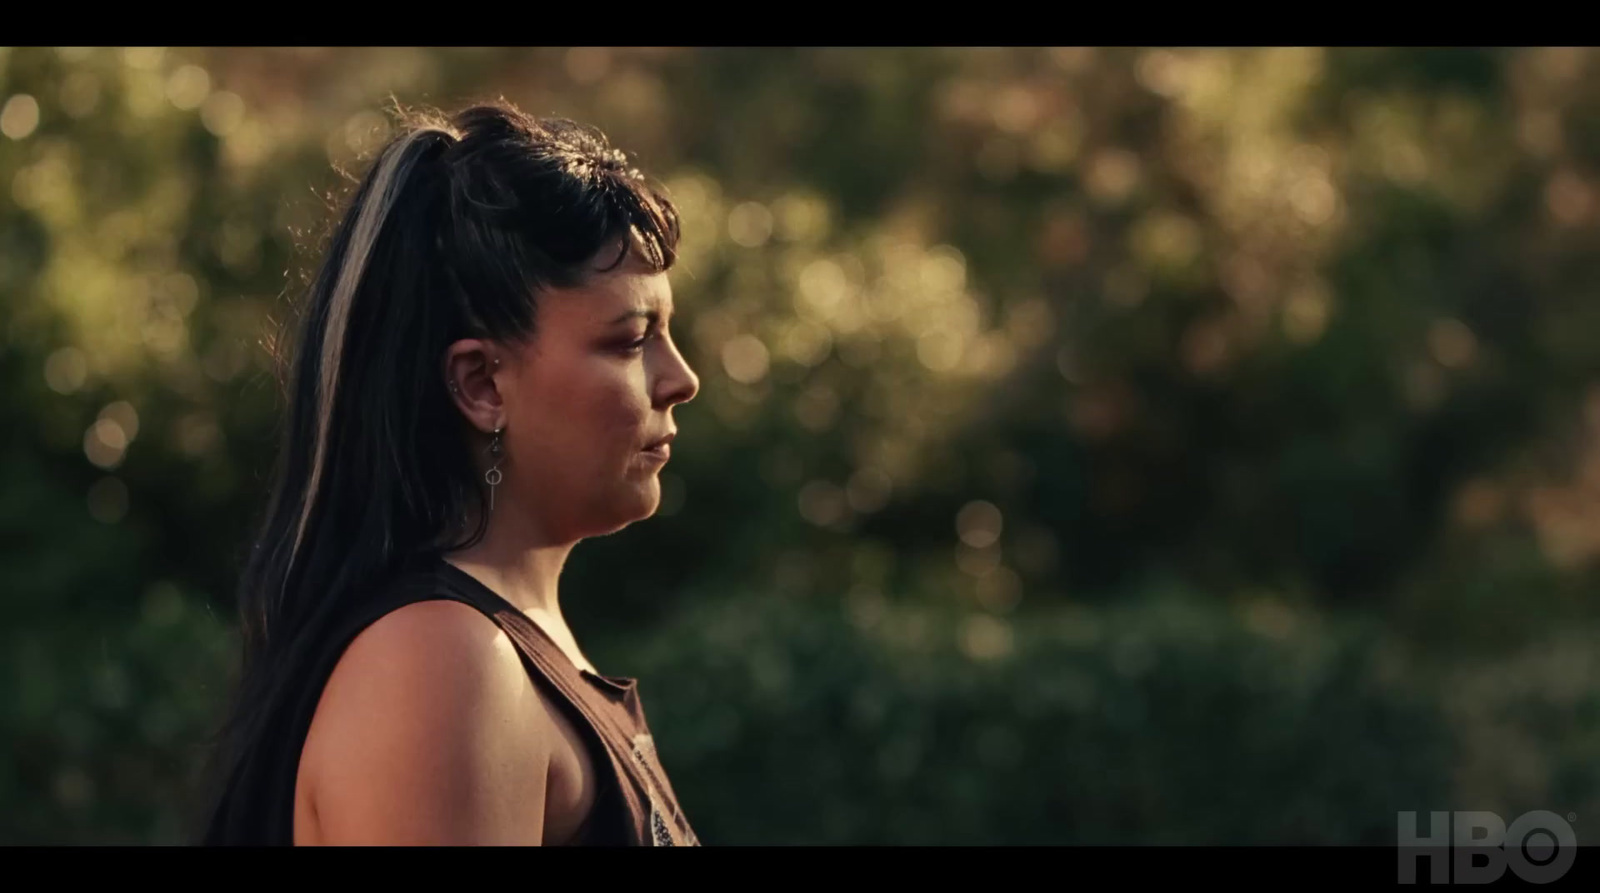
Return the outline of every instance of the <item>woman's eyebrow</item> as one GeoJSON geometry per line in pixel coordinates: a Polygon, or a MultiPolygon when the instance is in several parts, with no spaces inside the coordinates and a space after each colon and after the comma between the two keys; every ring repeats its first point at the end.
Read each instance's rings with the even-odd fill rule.
{"type": "MultiPolygon", "coordinates": [[[[658,323],[662,315],[658,309],[634,309],[626,312],[609,323],[612,326],[636,318],[643,318],[652,324],[658,323]]],[[[672,314],[670,308],[666,315],[669,320],[672,314]]]]}

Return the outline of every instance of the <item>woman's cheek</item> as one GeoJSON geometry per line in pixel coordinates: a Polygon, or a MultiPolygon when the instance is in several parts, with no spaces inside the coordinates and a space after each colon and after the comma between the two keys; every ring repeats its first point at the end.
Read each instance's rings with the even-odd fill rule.
{"type": "Polygon", "coordinates": [[[617,446],[629,455],[642,446],[649,410],[648,399],[642,399],[639,384],[634,379],[639,375],[631,374],[624,376],[619,376],[610,381],[601,399],[601,411],[596,416],[607,419],[607,433],[617,446]]]}

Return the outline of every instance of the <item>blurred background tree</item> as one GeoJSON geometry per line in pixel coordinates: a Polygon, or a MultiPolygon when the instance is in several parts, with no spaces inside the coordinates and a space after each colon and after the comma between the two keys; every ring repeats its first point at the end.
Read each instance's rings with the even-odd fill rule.
{"type": "Polygon", "coordinates": [[[331,207],[389,132],[388,102],[456,105],[493,96],[597,125],[667,186],[685,215],[684,255],[674,277],[681,347],[702,376],[702,396],[686,407],[659,517],[576,549],[563,583],[565,611],[606,673],[637,676],[664,756],[696,828],[708,843],[1392,843],[1396,811],[1462,808],[1595,814],[1600,806],[1600,644],[1592,591],[1600,542],[1600,305],[1584,297],[1600,276],[1600,93],[1589,49],[821,49],[10,48],[0,60],[0,587],[9,607],[0,634],[0,841],[178,842],[186,782],[232,672],[232,584],[264,496],[281,406],[264,340],[290,312],[331,207]]]}

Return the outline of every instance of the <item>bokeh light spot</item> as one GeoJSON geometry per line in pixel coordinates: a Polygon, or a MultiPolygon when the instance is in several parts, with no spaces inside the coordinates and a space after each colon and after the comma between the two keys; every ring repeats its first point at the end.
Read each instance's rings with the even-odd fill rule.
{"type": "Polygon", "coordinates": [[[837,394],[831,386],[819,383],[803,391],[795,403],[794,410],[797,418],[808,430],[819,433],[828,430],[833,424],[838,414],[839,402],[837,394]]]}
{"type": "Polygon", "coordinates": [[[87,429],[84,436],[83,449],[90,462],[98,467],[109,470],[119,465],[122,461],[129,442],[125,432],[115,420],[101,417],[87,429]]]}
{"type": "Polygon", "coordinates": [[[40,122],[40,111],[38,103],[30,94],[18,94],[9,98],[0,110],[0,133],[13,140],[22,140],[33,134],[40,122]]]}
{"type": "Polygon", "coordinates": [[[48,387],[60,394],[69,395],[79,390],[85,382],[88,370],[86,357],[82,351],[75,347],[63,347],[51,353],[46,361],[44,373],[48,387]]]}
{"type": "Polygon", "coordinates": [[[165,55],[165,47],[128,47],[123,49],[123,57],[126,65],[137,70],[152,71],[159,67],[165,55]]]}
{"type": "Polygon", "coordinates": [[[166,81],[166,97],[178,109],[187,111],[199,108],[211,91],[211,82],[209,74],[201,67],[191,64],[187,64],[175,69],[166,81]]]}
{"type": "Polygon", "coordinates": [[[998,566],[992,572],[980,576],[975,584],[977,601],[990,610],[1002,613],[1011,612],[1019,603],[1022,596],[1022,583],[1018,574],[1009,567],[998,566]]]}
{"type": "Polygon", "coordinates": [[[1091,158],[1088,165],[1086,184],[1091,195],[1102,202],[1113,203],[1127,198],[1140,180],[1141,173],[1139,159],[1134,153],[1120,149],[1104,149],[1091,158]]]}
{"type": "Polygon", "coordinates": [[[830,526],[843,519],[848,510],[844,493],[839,486],[824,480],[813,480],[803,486],[798,495],[798,508],[801,515],[808,521],[819,526],[830,526]]]}
{"type": "Polygon", "coordinates": [[[859,513],[867,514],[881,510],[887,504],[892,492],[892,480],[885,472],[873,467],[863,467],[853,473],[846,485],[847,499],[852,509],[859,513]]]}
{"type": "Polygon", "coordinates": [[[239,95],[228,91],[218,91],[209,95],[201,106],[200,115],[203,126],[216,137],[226,137],[235,132],[244,119],[246,110],[245,103],[239,95]]]}
{"type": "Polygon", "coordinates": [[[1007,621],[985,614],[974,614],[964,619],[961,624],[958,637],[959,649],[970,659],[982,661],[992,660],[1009,655],[1014,647],[1012,629],[1007,621]]]}
{"type": "Polygon", "coordinates": [[[221,438],[221,433],[214,419],[205,414],[195,413],[180,418],[174,425],[173,438],[180,450],[193,458],[217,449],[221,438]]]}
{"type": "Polygon", "coordinates": [[[772,237],[774,225],[774,217],[766,207],[756,202],[745,202],[736,206],[729,212],[728,227],[729,238],[737,244],[749,248],[761,247],[772,237]]]}
{"type": "Polygon", "coordinates": [[[995,571],[1001,564],[1001,554],[997,548],[989,547],[978,548],[962,542],[956,547],[955,560],[958,568],[964,573],[972,577],[981,578],[995,571]]]}
{"type": "Polygon", "coordinates": [[[965,349],[964,340],[956,333],[948,329],[940,328],[924,333],[917,341],[917,355],[920,362],[931,371],[944,372],[954,369],[959,362],[965,349]]]}
{"type": "Polygon", "coordinates": [[[983,500],[976,500],[965,504],[956,515],[956,528],[961,541],[974,548],[985,548],[998,541],[1003,527],[1003,520],[1001,510],[993,503],[983,500]]]}
{"type": "Polygon", "coordinates": [[[1313,343],[1322,335],[1326,327],[1330,313],[1331,298],[1326,287],[1314,285],[1300,288],[1291,293],[1283,307],[1282,323],[1285,335],[1292,342],[1302,345],[1313,343]]]}
{"type": "Polygon", "coordinates": [[[1428,333],[1429,349],[1436,361],[1447,368],[1456,369],[1464,368],[1471,363],[1477,352],[1477,340],[1470,328],[1458,320],[1447,319],[1434,322],[1428,333]]]}
{"type": "Polygon", "coordinates": [[[721,356],[726,373],[736,381],[746,384],[753,384],[765,378],[769,370],[770,358],[768,350],[761,340],[750,334],[743,334],[730,339],[723,346],[721,356]]]}
{"type": "Polygon", "coordinates": [[[97,417],[101,420],[109,420],[115,423],[127,442],[133,441],[137,436],[139,429],[139,418],[136,409],[128,401],[116,401],[103,408],[97,417]]]}
{"type": "Polygon", "coordinates": [[[596,83],[605,77],[611,67],[612,60],[611,51],[603,47],[573,47],[564,56],[564,67],[568,75],[575,83],[587,85],[596,83]]]}

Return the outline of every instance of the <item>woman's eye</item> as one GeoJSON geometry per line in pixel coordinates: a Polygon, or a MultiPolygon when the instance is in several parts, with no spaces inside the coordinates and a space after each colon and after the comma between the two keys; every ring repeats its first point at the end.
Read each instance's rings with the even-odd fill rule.
{"type": "Polygon", "coordinates": [[[664,334],[664,327],[658,326],[652,326],[645,331],[641,337],[636,340],[622,344],[619,348],[622,353],[629,355],[639,354],[644,348],[647,342],[654,338],[664,334]]]}

